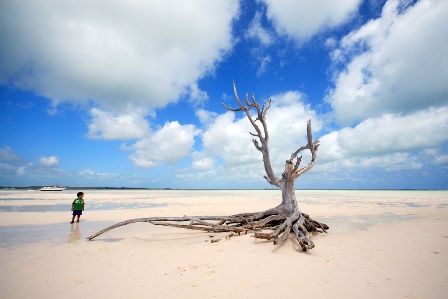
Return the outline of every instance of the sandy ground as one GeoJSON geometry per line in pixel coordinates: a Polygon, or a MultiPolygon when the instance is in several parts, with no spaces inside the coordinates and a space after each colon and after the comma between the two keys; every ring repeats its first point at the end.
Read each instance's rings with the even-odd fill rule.
{"type": "Polygon", "coordinates": [[[228,215],[241,212],[259,211],[278,205],[280,191],[179,191],[155,191],[149,195],[143,192],[86,192],[86,209],[79,224],[70,225],[70,204],[73,199],[72,191],[55,194],[44,194],[36,192],[0,192],[0,298],[263,298],[348,298],[445,298],[448,291],[448,192],[322,191],[297,191],[301,210],[330,226],[329,233],[312,236],[316,247],[307,253],[302,252],[296,241],[291,238],[279,246],[252,238],[249,234],[225,239],[226,234],[211,234],[140,223],[118,228],[87,242],[85,238],[107,226],[126,219],[155,216],[210,215],[228,215]],[[67,211],[33,212],[33,205],[48,206],[68,206],[67,211]],[[209,240],[218,238],[222,240],[213,244],[209,240]],[[149,202],[155,206],[144,206],[149,202]]]}

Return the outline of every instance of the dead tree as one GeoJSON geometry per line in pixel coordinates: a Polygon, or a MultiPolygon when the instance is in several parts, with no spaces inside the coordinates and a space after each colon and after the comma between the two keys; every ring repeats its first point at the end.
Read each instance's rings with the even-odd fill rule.
{"type": "Polygon", "coordinates": [[[271,165],[268,143],[269,143],[269,135],[266,120],[266,115],[271,105],[271,99],[260,106],[253,95],[251,102],[246,94],[245,105],[240,101],[234,84],[234,94],[239,107],[235,109],[223,104],[227,110],[235,112],[243,111],[255,130],[255,133],[249,133],[256,138],[252,140],[256,149],[262,153],[266,175],[265,178],[270,184],[279,188],[282,194],[282,201],[278,206],[261,212],[245,213],[228,216],[194,216],[172,217],[156,217],[131,219],[116,224],[99,231],[86,239],[91,240],[108,231],[118,227],[137,222],[147,222],[152,224],[218,233],[219,232],[228,232],[230,236],[250,231],[254,232],[253,237],[258,239],[273,240],[274,244],[282,244],[292,231],[303,251],[314,248],[314,244],[309,237],[309,233],[316,232],[326,232],[329,227],[325,224],[315,221],[299,209],[295,193],[295,182],[298,177],[312,168],[316,162],[319,139],[312,140],[311,119],[307,124],[307,144],[296,150],[286,162],[281,178],[275,175],[271,165]],[[306,166],[299,168],[303,156],[297,157],[299,153],[308,149],[311,154],[311,160],[306,166]],[[252,116],[250,111],[255,111],[256,115],[252,116]]]}

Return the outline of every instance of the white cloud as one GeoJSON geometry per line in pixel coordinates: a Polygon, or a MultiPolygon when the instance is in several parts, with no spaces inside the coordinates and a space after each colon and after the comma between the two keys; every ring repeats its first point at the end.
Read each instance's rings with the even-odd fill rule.
{"type": "MultiPolygon", "coordinates": [[[[407,153],[392,153],[378,156],[364,157],[356,156],[345,158],[330,162],[319,161],[313,169],[316,174],[325,174],[332,178],[332,174],[348,171],[354,171],[378,169],[382,171],[388,171],[417,170],[423,168],[424,164],[418,156],[407,153]]],[[[358,179],[366,174],[360,171],[358,179]]],[[[356,180],[357,178],[352,176],[349,180],[356,180]]]]}
{"type": "Polygon", "coordinates": [[[209,1],[141,0],[126,2],[116,0],[106,1],[69,0],[63,2],[56,0],[48,1],[30,0],[25,2],[19,1],[3,1],[1,5],[0,30],[2,41],[0,48],[1,84],[12,83],[20,88],[31,90],[56,102],[69,101],[94,100],[105,109],[119,111],[129,102],[150,109],[163,106],[178,99],[181,94],[191,93],[193,97],[203,94],[196,89],[196,82],[208,73],[214,71],[215,65],[221,61],[224,54],[232,48],[233,42],[231,33],[233,20],[239,14],[239,2],[224,0],[209,1]]]}
{"type": "Polygon", "coordinates": [[[424,149],[438,148],[448,141],[448,108],[431,108],[426,110],[403,116],[397,115],[385,115],[378,118],[374,118],[368,119],[353,128],[347,127],[339,131],[334,131],[322,137],[319,156],[320,162],[326,162],[357,157],[372,157],[395,153],[418,151],[424,149]]]}
{"type": "Polygon", "coordinates": [[[307,144],[307,120],[312,119],[312,130],[314,135],[314,139],[320,135],[316,134],[322,129],[322,122],[313,110],[308,106],[303,103],[302,99],[303,95],[296,91],[289,91],[271,97],[273,102],[271,109],[267,112],[267,121],[271,139],[270,146],[271,151],[277,159],[277,163],[283,167],[284,160],[290,157],[291,154],[299,148],[307,144]]]}
{"type": "Polygon", "coordinates": [[[338,42],[335,37],[329,37],[331,38],[327,38],[324,44],[326,47],[331,49],[337,46],[338,42]]]}
{"type": "Polygon", "coordinates": [[[247,37],[245,38],[255,39],[259,41],[261,45],[266,46],[268,46],[273,43],[273,38],[272,34],[261,25],[261,18],[262,14],[261,13],[257,11],[254,17],[251,22],[250,21],[249,27],[245,35],[247,37]]]}
{"type": "Polygon", "coordinates": [[[147,122],[143,115],[143,111],[136,109],[130,112],[124,114],[116,115],[93,107],[90,111],[92,118],[91,122],[88,127],[89,129],[87,136],[92,139],[121,140],[140,138],[148,134],[150,130],[147,122]]]}
{"type": "Polygon", "coordinates": [[[256,76],[259,77],[263,75],[267,70],[272,60],[271,55],[265,53],[266,49],[274,42],[274,36],[267,29],[263,28],[261,20],[263,14],[258,10],[250,23],[249,27],[245,33],[245,38],[257,41],[257,46],[254,46],[251,50],[251,55],[255,61],[255,63],[259,65],[256,72],[256,76]]]}
{"type": "Polygon", "coordinates": [[[208,170],[213,170],[214,168],[214,160],[211,158],[199,158],[201,159],[194,160],[192,164],[192,168],[198,170],[203,170],[201,171],[208,170]]]}
{"type": "Polygon", "coordinates": [[[300,44],[309,40],[312,36],[325,30],[342,24],[349,20],[357,10],[362,0],[356,0],[335,1],[331,0],[316,0],[312,1],[306,0],[291,1],[287,0],[263,0],[267,5],[267,10],[266,15],[273,23],[278,33],[287,35],[294,39],[300,44]]]}
{"type": "Polygon", "coordinates": [[[167,123],[159,130],[148,136],[143,138],[128,148],[136,151],[129,157],[137,166],[144,167],[153,167],[157,165],[161,162],[172,164],[177,162],[190,155],[194,142],[194,137],[202,132],[193,125],[181,125],[176,121],[167,123]]]}
{"type": "Polygon", "coordinates": [[[203,109],[200,109],[196,111],[196,115],[199,119],[199,121],[203,124],[207,124],[211,122],[209,121],[212,121],[215,116],[216,118],[217,113],[208,111],[203,109]]]}
{"type": "Polygon", "coordinates": [[[40,157],[39,160],[40,164],[45,167],[55,167],[59,165],[60,161],[58,157],[56,156],[50,156],[46,157],[40,157]]]}
{"type": "MultiPolygon", "coordinates": [[[[213,156],[221,156],[225,161],[231,165],[242,163],[247,163],[255,161],[253,157],[258,155],[258,152],[254,149],[253,145],[250,141],[251,138],[249,134],[251,128],[247,119],[243,118],[235,120],[235,113],[231,112],[227,112],[216,117],[213,122],[205,131],[202,135],[203,148],[213,156]]],[[[243,114],[238,113],[238,117],[243,114]]]]}
{"type": "Polygon", "coordinates": [[[207,171],[207,173],[211,173],[208,171],[213,171],[215,167],[215,158],[205,156],[204,152],[196,152],[192,153],[193,160],[192,165],[192,169],[198,170],[201,171],[207,171]]]}
{"type": "Polygon", "coordinates": [[[380,167],[386,171],[411,170],[420,169],[423,167],[423,163],[419,162],[416,157],[412,157],[409,153],[396,153],[382,156],[365,158],[359,159],[359,166],[363,168],[368,169],[378,167],[380,167]]]}
{"type": "MultiPolygon", "coordinates": [[[[341,170],[372,169],[381,169],[387,171],[414,170],[422,168],[425,163],[443,164],[443,157],[437,160],[433,148],[437,148],[448,139],[447,121],[448,115],[446,108],[432,109],[404,116],[396,115],[385,115],[379,118],[371,118],[353,128],[345,128],[321,137],[321,145],[317,164],[314,171],[318,173],[334,173],[341,170]],[[410,153],[423,148],[428,148],[423,157],[410,153]]],[[[260,153],[254,149],[249,131],[254,132],[245,116],[241,113],[228,113],[220,115],[200,109],[197,114],[202,116],[207,128],[203,136],[204,152],[191,154],[193,160],[191,169],[202,172],[194,174],[198,178],[213,177],[220,180],[251,180],[263,182],[264,171],[260,153]],[[222,168],[216,165],[216,156],[223,157],[227,167],[222,168]]],[[[290,91],[283,94],[273,96],[273,105],[266,115],[271,140],[270,145],[272,164],[278,176],[283,169],[284,162],[294,150],[306,143],[306,120],[312,118],[314,137],[318,137],[323,122],[309,108],[301,102],[302,96],[299,92],[290,91]]],[[[136,152],[130,156],[137,166],[152,167],[162,162],[173,163],[190,155],[194,136],[200,133],[193,127],[194,134],[189,134],[191,126],[184,127],[175,122],[168,123],[153,135],[147,137],[127,148],[136,152]],[[179,137],[181,135],[189,135],[188,139],[179,137]],[[181,156],[173,157],[182,152],[181,156]],[[186,133],[176,134],[181,131],[186,133]]]]}
{"type": "Polygon", "coordinates": [[[204,102],[209,98],[207,92],[200,90],[200,89],[197,83],[194,83],[190,85],[189,90],[190,97],[190,101],[195,104],[198,105],[204,102]]]}
{"type": "Polygon", "coordinates": [[[96,171],[89,169],[83,169],[77,173],[80,176],[84,178],[86,178],[86,177],[90,179],[101,180],[110,179],[120,177],[120,175],[115,173],[102,172],[96,171]]]}
{"type": "Polygon", "coordinates": [[[332,55],[333,62],[344,65],[343,71],[335,74],[335,88],[329,93],[327,100],[333,106],[336,119],[342,124],[350,124],[372,116],[376,116],[386,113],[395,113],[399,112],[410,113],[432,106],[436,107],[447,104],[448,98],[448,69],[445,64],[448,59],[448,31],[443,28],[448,28],[448,1],[426,0],[419,1],[413,6],[407,7],[408,1],[389,0],[385,5],[381,17],[366,24],[359,29],[349,34],[342,39],[340,45],[332,55]]]}
{"type": "Polygon", "coordinates": [[[435,164],[444,166],[448,167],[448,154],[442,153],[440,150],[436,149],[428,149],[424,151],[424,154],[428,156],[427,160],[430,161],[435,164]]]}
{"type": "Polygon", "coordinates": [[[441,165],[448,166],[448,155],[446,154],[441,154],[434,157],[434,163],[437,164],[441,165]]]}
{"type": "Polygon", "coordinates": [[[267,68],[271,61],[271,57],[268,55],[266,56],[264,56],[259,59],[260,65],[258,69],[257,68],[256,76],[259,77],[266,72],[267,68]]]}

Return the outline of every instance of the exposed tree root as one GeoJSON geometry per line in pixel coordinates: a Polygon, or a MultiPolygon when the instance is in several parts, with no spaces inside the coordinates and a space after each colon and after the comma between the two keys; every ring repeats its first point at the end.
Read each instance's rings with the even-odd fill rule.
{"type": "Polygon", "coordinates": [[[246,233],[251,230],[256,233],[252,236],[258,239],[273,240],[275,244],[281,244],[286,240],[290,232],[294,233],[302,249],[305,251],[314,247],[314,243],[308,237],[309,233],[314,232],[326,233],[329,228],[326,224],[320,223],[312,219],[307,215],[297,210],[288,214],[280,207],[256,213],[247,213],[228,216],[194,216],[172,217],[155,217],[131,219],[116,224],[106,228],[86,238],[91,240],[113,229],[133,223],[146,222],[156,225],[166,226],[217,233],[226,232],[231,233],[225,238],[228,239],[237,234],[246,233]],[[270,233],[263,233],[264,228],[274,230],[270,233]]]}

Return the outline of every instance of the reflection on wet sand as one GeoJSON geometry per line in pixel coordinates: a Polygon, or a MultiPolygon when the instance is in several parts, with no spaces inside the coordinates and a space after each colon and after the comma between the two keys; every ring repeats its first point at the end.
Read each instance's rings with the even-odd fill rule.
{"type": "Polygon", "coordinates": [[[67,243],[75,243],[79,241],[80,241],[81,237],[81,232],[79,227],[79,223],[76,223],[76,225],[74,224],[69,224],[71,225],[70,232],[68,238],[67,243]]]}
{"type": "MultiPolygon", "coordinates": [[[[0,205],[0,212],[54,212],[65,211],[70,210],[70,205],[64,204],[56,204],[52,205],[0,205]]],[[[141,203],[137,202],[133,203],[113,203],[105,202],[107,203],[91,204],[87,206],[89,210],[108,210],[127,209],[150,208],[161,207],[169,205],[163,202],[163,204],[153,203],[141,203]]]]}
{"type": "Polygon", "coordinates": [[[331,233],[344,233],[357,230],[366,230],[375,225],[394,222],[400,222],[413,220],[418,218],[418,216],[414,214],[407,214],[383,213],[385,214],[373,215],[352,215],[348,217],[344,216],[322,217],[322,221],[329,225],[331,233]]]}

